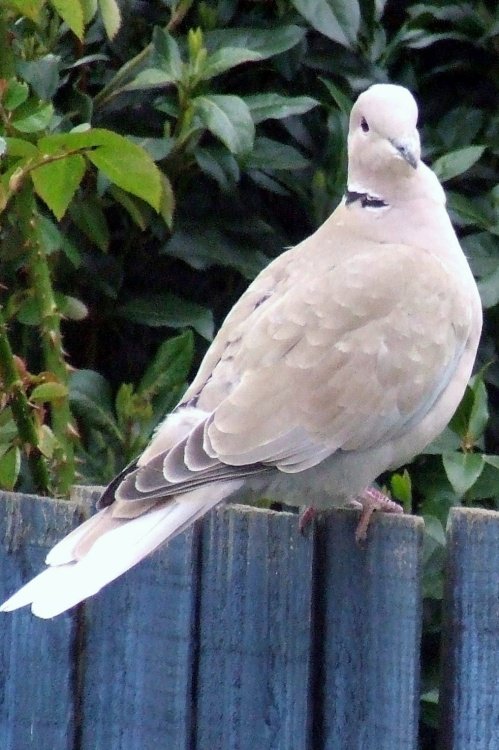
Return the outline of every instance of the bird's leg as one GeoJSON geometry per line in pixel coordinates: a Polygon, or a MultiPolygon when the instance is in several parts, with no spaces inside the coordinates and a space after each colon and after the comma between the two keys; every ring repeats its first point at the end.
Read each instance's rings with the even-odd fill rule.
{"type": "Polygon", "coordinates": [[[365,541],[367,536],[367,532],[373,512],[379,510],[386,513],[403,513],[403,507],[392,500],[379,490],[373,487],[366,487],[363,491],[356,499],[353,504],[362,508],[362,512],[355,534],[356,542],[359,544],[365,541]]]}
{"type": "Polygon", "coordinates": [[[299,530],[303,535],[306,529],[316,516],[317,512],[316,507],[308,506],[299,511],[299,520],[298,522],[299,530]]]}

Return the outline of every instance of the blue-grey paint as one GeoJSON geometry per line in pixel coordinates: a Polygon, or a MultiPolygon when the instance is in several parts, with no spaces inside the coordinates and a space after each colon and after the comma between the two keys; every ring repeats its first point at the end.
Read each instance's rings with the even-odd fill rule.
{"type": "MultiPolygon", "coordinates": [[[[236,507],[220,508],[81,607],[51,621],[38,621],[28,610],[0,616],[0,748],[8,750],[222,750],[416,750],[420,617],[421,520],[409,517],[376,517],[364,550],[353,541],[357,514],[341,510],[321,515],[303,535],[298,532],[296,515],[236,507]]],[[[0,595],[7,596],[40,568],[47,549],[78,522],[97,494],[79,489],[74,496],[79,504],[0,495],[0,595]]]]}
{"type": "Polygon", "coordinates": [[[457,508],[452,510],[449,525],[445,596],[444,603],[444,644],[442,657],[441,732],[440,742],[442,750],[496,750],[499,746],[499,513],[484,510],[457,508]]]}

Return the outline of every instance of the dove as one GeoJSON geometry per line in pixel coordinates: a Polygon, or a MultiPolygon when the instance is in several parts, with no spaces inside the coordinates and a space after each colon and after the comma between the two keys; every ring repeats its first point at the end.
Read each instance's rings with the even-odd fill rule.
{"type": "Polygon", "coordinates": [[[447,425],[462,397],[472,371],[481,331],[482,315],[478,290],[446,211],[444,192],[434,173],[421,160],[417,102],[406,88],[392,84],[375,84],[360,95],[351,110],[348,139],[348,182],[341,204],[314,234],[276,258],[258,275],[227,316],[182,400],[158,427],[143,454],[112,481],[102,495],[96,513],[56,545],[47,555],[47,569],[28,583],[2,605],[3,612],[30,604],[34,615],[51,618],[92,595],[219,504],[237,495],[238,501],[260,495],[292,505],[322,508],[342,505],[358,498],[368,517],[373,507],[392,509],[371,486],[382,472],[404,465],[425,448],[447,425]]]}

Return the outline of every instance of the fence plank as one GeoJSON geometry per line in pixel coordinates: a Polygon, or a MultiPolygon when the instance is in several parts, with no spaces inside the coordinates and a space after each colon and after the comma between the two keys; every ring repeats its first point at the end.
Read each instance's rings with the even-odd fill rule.
{"type": "MultiPolygon", "coordinates": [[[[337,510],[325,515],[302,536],[297,527],[297,516],[235,506],[219,509],[92,599],[73,614],[42,623],[25,611],[0,618],[3,664],[0,707],[5,750],[70,750],[154,750],[158,748],[242,750],[357,750],[414,750],[416,737],[420,611],[419,573],[422,521],[408,517],[375,519],[366,548],[360,550],[353,540],[357,514],[337,510]],[[31,668],[33,680],[22,679],[31,668]]],[[[22,580],[38,570],[46,549],[73,526],[80,516],[73,504],[8,496],[0,528],[9,548],[1,553],[3,594],[11,593],[22,580]]],[[[96,491],[79,490],[74,497],[87,506],[96,496],[96,491]]]]}
{"type": "Polygon", "coordinates": [[[448,531],[448,544],[444,606],[444,639],[442,661],[441,720],[441,747],[445,750],[492,750],[499,747],[499,513],[476,509],[454,508],[451,513],[448,531]]]}
{"type": "MultiPolygon", "coordinates": [[[[163,748],[187,749],[191,747],[192,658],[195,645],[193,637],[197,587],[197,530],[191,529],[107,587],[85,605],[85,639],[80,670],[82,682],[81,704],[82,708],[81,750],[156,750],[163,748]]],[[[93,501],[96,496],[81,489],[78,493],[82,500],[93,501]]]]}
{"type": "Polygon", "coordinates": [[[196,748],[233,750],[303,750],[309,748],[312,615],[313,545],[299,534],[296,515],[252,510],[241,506],[229,508],[216,509],[205,522],[202,535],[201,582],[199,620],[199,652],[196,687],[196,748]]]}
{"type": "MultiPolygon", "coordinates": [[[[2,750],[56,750],[73,750],[76,730],[75,703],[75,675],[74,654],[78,631],[76,612],[66,614],[48,624],[32,616],[28,609],[0,616],[0,742],[2,750]]],[[[2,601],[26,581],[41,570],[46,553],[58,539],[82,520],[81,510],[75,504],[0,492],[0,597],[2,601]]]]}
{"type": "Polygon", "coordinates": [[[360,549],[353,536],[358,517],[350,512],[340,510],[327,515],[319,528],[317,562],[317,584],[320,595],[317,614],[316,651],[318,694],[315,701],[316,717],[313,750],[334,750],[345,748],[352,750],[413,750],[417,745],[419,697],[419,656],[421,617],[421,595],[420,591],[422,520],[411,516],[397,517],[385,515],[375,518],[369,530],[369,541],[360,549]]]}

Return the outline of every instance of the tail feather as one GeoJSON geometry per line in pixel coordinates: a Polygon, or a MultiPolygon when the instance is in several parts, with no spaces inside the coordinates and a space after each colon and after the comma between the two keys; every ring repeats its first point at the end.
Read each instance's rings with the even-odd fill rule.
{"type": "Polygon", "coordinates": [[[43,618],[54,617],[99,591],[104,586],[132,567],[165,542],[183,531],[197,519],[239,488],[244,482],[231,480],[196,489],[166,503],[157,506],[132,520],[112,518],[112,507],[106,508],[62,540],[47,557],[47,561],[62,561],[54,567],[50,567],[28,583],[1,606],[0,611],[10,611],[31,603],[33,614],[43,618]],[[75,550],[84,551],[83,556],[75,562],[75,550]]]}

